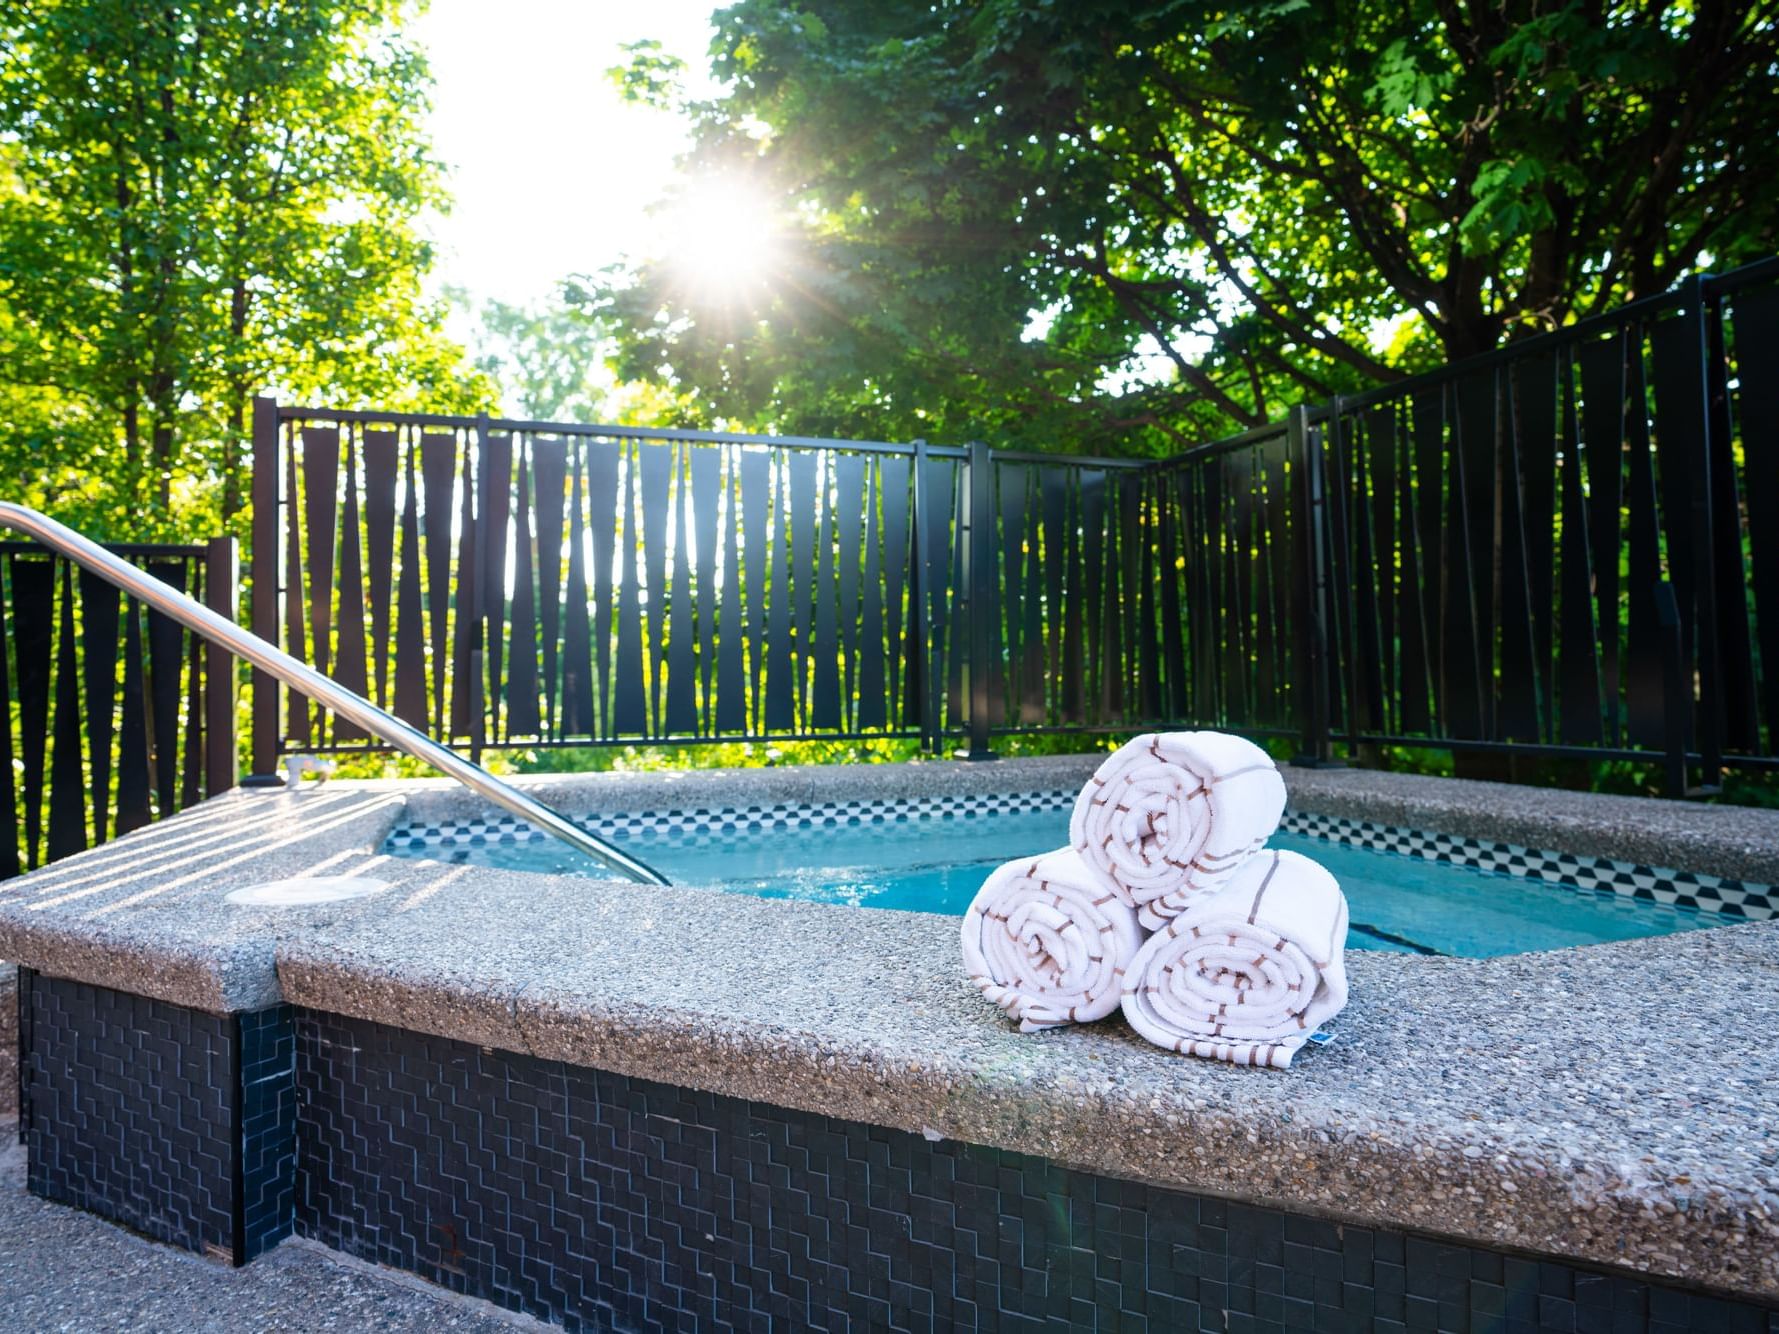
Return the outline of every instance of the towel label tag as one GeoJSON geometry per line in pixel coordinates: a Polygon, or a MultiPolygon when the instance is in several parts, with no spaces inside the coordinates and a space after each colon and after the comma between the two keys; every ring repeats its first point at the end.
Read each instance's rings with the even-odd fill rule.
{"type": "Polygon", "coordinates": [[[1308,1037],[1307,1041],[1319,1045],[1327,1045],[1335,1041],[1335,1035],[1325,1031],[1319,1030],[1308,1037]]]}

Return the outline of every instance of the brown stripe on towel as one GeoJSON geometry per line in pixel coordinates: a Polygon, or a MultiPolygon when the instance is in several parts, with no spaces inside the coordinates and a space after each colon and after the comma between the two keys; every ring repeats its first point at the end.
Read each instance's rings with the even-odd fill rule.
{"type": "Polygon", "coordinates": [[[1280,854],[1275,851],[1272,855],[1272,865],[1267,871],[1256,893],[1247,920],[1248,924],[1255,924],[1261,902],[1279,866],[1281,859],[1280,854]]]}

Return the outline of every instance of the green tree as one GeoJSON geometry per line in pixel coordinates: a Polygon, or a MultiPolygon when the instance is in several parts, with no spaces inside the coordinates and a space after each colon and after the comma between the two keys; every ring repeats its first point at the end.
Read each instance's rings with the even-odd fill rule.
{"type": "Polygon", "coordinates": [[[421,292],[431,254],[415,223],[423,209],[443,206],[442,174],[421,131],[428,77],[422,58],[397,35],[414,8],[405,0],[271,0],[249,6],[212,0],[20,0],[0,18],[0,394],[49,427],[60,448],[44,451],[40,429],[2,441],[11,475],[34,497],[113,535],[166,531],[235,515],[244,501],[246,411],[252,394],[267,389],[313,402],[371,401],[447,407],[476,401],[481,386],[439,331],[443,310],[421,292]]]}
{"type": "Polygon", "coordinates": [[[448,298],[475,321],[467,340],[474,351],[474,367],[486,380],[502,414],[536,421],[659,426],[698,426],[706,420],[693,398],[659,382],[620,382],[609,364],[616,355],[616,341],[610,319],[596,311],[599,301],[578,279],[565,280],[554,297],[523,304],[487,299],[478,303],[463,289],[450,289],[448,298]]]}
{"type": "MultiPolygon", "coordinates": [[[[692,172],[744,173],[783,202],[792,258],[742,309],[701,306],[665,265],[635,266],[604,283],[600,307],[619,316],[624,371],[696,384],[712,413],[788,429],[991,438],[1037,447],[1156,452],[1274,417],[1290,402],[1374,384],[1659,290],[1706,262],[1722,267],[1772,252],[1779,226],[1779,103],[1772,97],[1779,47],[1771,4],[1684,0],[1513,0],[1464,6],[1443,0],[1111,0],[1080,6],[1017,0],[745,0],[719,14],[713,60],[730,91],[702,109],[692,172]]],[[[629,81],[658,98],[664,75],[657,63],[629,81]]]]}
{"type": "Polygon", "coordinates": [[[510,416],[542,421],[607,422],[614,412],[615,380],[605,363],[612,342],[604,321],[587,313],[583,307],[558,300],[521,305],[492,299],[476,304],[462,291],[453,291],[452,300],[474,314],[477,328],[470,342],[476,350],[474,363],[495,385],[501,411],[510,416]]]}

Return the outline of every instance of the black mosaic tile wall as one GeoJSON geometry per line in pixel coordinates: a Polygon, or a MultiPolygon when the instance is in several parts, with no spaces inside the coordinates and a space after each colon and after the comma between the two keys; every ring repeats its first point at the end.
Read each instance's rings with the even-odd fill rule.
{"type": "Polygon", "coordinates": [[[28,1151],[27,1184],[32,1193],[94,1212],[158,1239],[239,1264],[291,1233],[295,1157],[294,1026],[288,1007],[250,1015],[218,1016],[21,969],[21,1137],[28,1151]]]}
{"type": "Polygon", "coordinates": [[[251,1259],[292,1233],[296,1147],[295,1036],[293,1010],[283,1006],[237,1017],[240,1036],[240,1234],[237,1247],[241,1262],[251,1259]]]}
{"type": "Polygon", "coordinates": [[[1420,1331],[1593,1334],[1779,1334],[1779,1313],[1594,1272],[1395,1233],[1333,1223],[1075,1172],[1025,1156],[914,1136],[486,1049],[302,1010],[297,1013],[298,1231],[329,1245],[575,1329],[691,1329],[1252,1331],[1420,1331]]]}
{"type": "Polygon", "coordinates": [[[231,1020],[107,989],[27,972],[23,977],[28,1046],[22,1052],[28,1189],[43,1197],[87,1209],[164,1241],[227,1259],[235,1252],[233,1115],[236,1064],[231,1020]]]}

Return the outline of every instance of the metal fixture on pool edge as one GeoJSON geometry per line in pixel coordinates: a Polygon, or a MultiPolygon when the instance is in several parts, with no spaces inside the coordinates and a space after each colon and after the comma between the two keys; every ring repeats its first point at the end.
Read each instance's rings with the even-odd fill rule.
{"type": "Polygon", "coordinates": [[[22,505],[0,501],[0,526],[24,533],[201,636],[219,645],[399,750],[425,762],[499,806],[607,866],[639,882],[664,885],[671,883],[655,869],[580,828],[571,820],[474,764],[357,694],[52,518],[22,505]]]}

